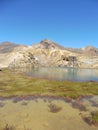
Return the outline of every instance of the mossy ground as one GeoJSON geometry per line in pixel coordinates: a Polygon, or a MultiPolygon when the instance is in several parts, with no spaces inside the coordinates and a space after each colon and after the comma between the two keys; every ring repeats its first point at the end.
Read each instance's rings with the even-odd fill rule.
{"type": "Polygon", "coordinates": [[[5,70],[0,71],[0,95],[1,97],[18,96],[35,95],[43,95],[56,96],[67,97],[76,98],[80,96],[93,95],[98,95],[98,82],[81,82],[63,81],[57,81],[41,79],[34,78],[27,76],[23,74],[20,74],[16,72],[7,69],[3,69],[5,70]]]}

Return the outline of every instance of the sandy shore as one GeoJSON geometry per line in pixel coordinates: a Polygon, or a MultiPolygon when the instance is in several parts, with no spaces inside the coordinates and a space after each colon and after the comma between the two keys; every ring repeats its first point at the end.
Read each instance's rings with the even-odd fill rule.
{"type": "Polygon", "coordinates": [[[90,110],[94,109],[98,109],[98,107],[91,107],[88,101],[85,102],[87,106],[88,111],[80,111],[79,109],[73,108],[71,103],[66,102],[62,100],[55,100],[57,99],[52,100],[37,98],[38,99],[28,100],[24,100],[24,99],[17,102],[15,100],[11,99],[4,100],[0,100],[0,125],[1,129],[0,130],[5,127],[6,124],[10,125],[8,126],[13,126],[13,129],[15,126],[15,130],[98,130],[98,127],[88,125],[81,117],[88,114],[90,110]],[[55,106],[60,109],[54,112],[51,107],[55,106]]]}

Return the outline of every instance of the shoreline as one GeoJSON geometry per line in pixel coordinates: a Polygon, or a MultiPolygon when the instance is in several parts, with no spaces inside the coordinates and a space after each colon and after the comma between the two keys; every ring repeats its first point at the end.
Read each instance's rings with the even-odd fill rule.
{"type": "Polygon", "coordinates": [[[26,75],[22,73],[22,74],[17,73],[9,70],[5,70],[1,72],[0,73],[0,95],[1,99],[3,97],[9,98],[17,96],[23,97],[30,96],[46,96],[64,98],[68,97],[69,98],[76,99],[80,97],[87,96],[89,96],[98,95],[98,82],[89,81],[85,82],[66,81],[61,81],[49,80],[34,78],[26,75]]]}

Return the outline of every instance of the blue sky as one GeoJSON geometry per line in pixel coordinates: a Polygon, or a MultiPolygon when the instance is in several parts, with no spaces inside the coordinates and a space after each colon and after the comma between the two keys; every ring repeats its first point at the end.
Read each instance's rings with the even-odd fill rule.
{"type": "Polygon", "coordinates": [[[37,43],[46,38],[54,41],[66,47],[73,47],[78,48],[90,45],[97,47],[98,47],[98,0],[0,0],[0,42],[7,41],[22,44],[32,45],[33,43],[37,43]]]}

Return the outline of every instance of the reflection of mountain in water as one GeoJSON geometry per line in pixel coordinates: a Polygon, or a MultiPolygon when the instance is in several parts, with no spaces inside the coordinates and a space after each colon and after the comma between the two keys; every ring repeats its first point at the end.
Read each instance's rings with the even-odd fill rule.
{"type": "Polygon", "coordinates": [[[67,68],[53,67],[49,67],[45,68],[38,68],[31,70],[30,70],[26,72],[27,74],[28,75],[39,78],[51,79],[56,80],[69,80],[84,81],[93,80],[98,81],[98,70],[96,69],[81,69],[73,68],[69,68],[65,67],[67,68]]]}

